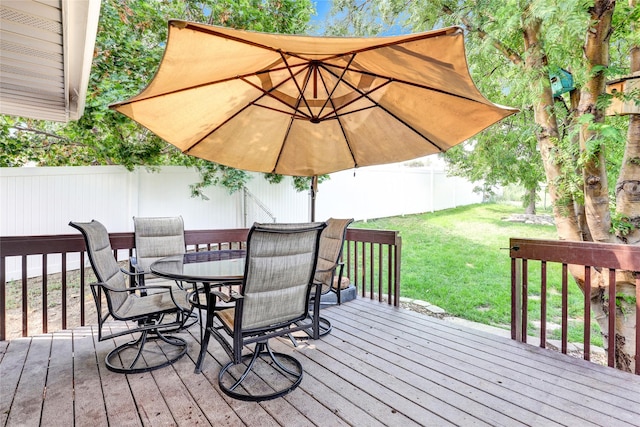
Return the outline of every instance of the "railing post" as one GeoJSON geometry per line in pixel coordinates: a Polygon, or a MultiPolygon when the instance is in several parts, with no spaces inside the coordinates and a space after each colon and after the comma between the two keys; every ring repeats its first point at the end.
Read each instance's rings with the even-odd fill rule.
{"type": "Polygon", "coordinates": [[[511,303],[512,307],[511,314],[511,338],[518,341],[522,341],[522,318],[521,314],[522,306],[522,285],[521,280],[522,260],[518,258],[512,258],[512,299],[511,303]]]}
{"type": "Polygon", "coordinates": [[[636,327],[635,331],[636,337],[635,362],[635,374],[640,376],[640,273],[636,273],[636,281],[635,279],[636,287],[636,327]]]}
{"type": "Polygon", "coordinates": [[[394,266],[395,270],[394,291],[394,306],[398,307],[400,304],[400,294],[401,272],[401,257],[402,241],[401,236],[397,235],[396,238],[394,266]]]}
{"type": "Polygon", "coordinates": [[[0,257],[0,341],[4,341],[6,338],[6,272],[5,274],[6,266],[5,257],[0,257]]]}

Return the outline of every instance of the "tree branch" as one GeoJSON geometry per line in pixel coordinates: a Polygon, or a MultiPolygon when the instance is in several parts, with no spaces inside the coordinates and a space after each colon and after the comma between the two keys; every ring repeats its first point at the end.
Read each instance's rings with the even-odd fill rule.
{"type": "Polygon", "coordinates": [[[48,132],[42,130],[19,126],[11,126],[12,129],[17,129],[15,130],[26,132],[30,132],[36,134],[54,138],[64,141],[68,143],[73,143],[72,141],[59,135],[58,135],[48,132]]]}
{"type": "MultiPolygon", "coordinates": [[[[505,45],[497,39],[489,35],[481,28],[475,25],[465,16],[459,17],[467,30],[468,31],[474,33],[482,40],[489,40],[494,47],[513,63],[520,66],[523,62],[522,57],[517,52],[505,45]]],[[[442,11],[449,15],[453,15],[454,11],[447,6],[443,6],[442,11]]]]}

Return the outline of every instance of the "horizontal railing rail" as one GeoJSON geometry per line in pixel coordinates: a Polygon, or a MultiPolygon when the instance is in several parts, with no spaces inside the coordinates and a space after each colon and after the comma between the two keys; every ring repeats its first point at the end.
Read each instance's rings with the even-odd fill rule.
{"type": "MultiPolygon", "coordinates": [[[[88,284],[95,279],[85,259],[85,245],[81,234],[64,235],[0,237],[0,341],[7,338],[7,301],[9,291],[12,302],[18,302],[22,336],[48,332],[50,328],[50,305],[60,305],[61,311],[59,329],[86,325],[87,312],[93,313],[93,301],[89,299],[88,284]],[[7,283],[7,259],[19,259],[21,278],[7,283]],[[39,312],[39,328],[29,323],[29,313],[39,312]],[[70,310],[78,310],[79,319],[76,323],[68,322],[70,310]],[[33,265],[41,266],[38,275],[39,281],[35,281],[28,272],[33,270],[33,265]],[[60,272],[55,274],[55,279],[50,279],[54,258],[60,272]],[[38,304],[30,304],[30,295],[39,293],[38,304]],[[79,267],[70,268],[68,260],[75,256],[79,267]]],[[[384,293],[388,296],[388,304],[398,305],[400,290],[400,239],[397,232],[382,230],[348,229],[344,253],[347,275],[357,287],[361,287],[363,296],[367,287],[371,299],[384,293]]],[[[213,250],[244,247],[249,229],[185,230],[185,242],[189,251],[213,250]]],[[[135,245],[133,233],[110,233],[110,240],[116,259],[125,265],[134,253],[135,245]]]]}
{"type": "MultiPolygon", "coordinates": [[[[548,272],[553,263],[560,266],[562,312],[561,325],[561,351],[566,354],[568,346],[568,289],[570,269],[584,269],[584,289],[591,289],[592,268],[604,275],[609,286],[607,296],[608,330],[603,333],[606,340],[608,366],[614,367],[615,358],[615,329],[617,312],[616,305],[617,301],[616,272],[627,271],[635,272],[635,373],[640,375],[640,247],[627,245],[588,242],[523,239],[511,238],[510,243],[511,269],[511,338],[525,343],[527,339],[530,292],[532,278],[530,274],[534,261],[539,262],[540,272],[540,347],[546,347],[547,335],[547,286],[549,282],[548,272]]],[[[584,333],[583,342],[585,359],[590,360],[591,303],[590,292],[585,292],[582,314],[584,333]]]]}

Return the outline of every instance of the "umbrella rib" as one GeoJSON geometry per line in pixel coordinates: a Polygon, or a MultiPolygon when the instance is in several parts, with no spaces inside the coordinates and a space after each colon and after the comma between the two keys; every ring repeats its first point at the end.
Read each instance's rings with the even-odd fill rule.
{"type": "MultiPolygon", "coordinates": [[[[351,69],[350,71],[366,75],[377,78],[386,79],[391,82],[404,84],[423,89],[432,91],[477,103],[486,104],[478,100],[454,93],[433,87],[413,82],[395,78],[361,70],[355,69],[351,69]]],[[[336,68],[341,71],[344,67],[339,66],[334,64],[329,64],[325,63],[324,65],[326,70],[336,77],[339,76],[335,73],[328,69],[330,68],[336,68]]]]}
{"type": "MultiPolygon", "coordinates": [[[[327,99],[320,109],[318,116],[320,116],[322,112],[328,103],[331,102],[334,112],[336,112],[335,106],[332,101],[332,97],[337,88],[341,81],[343,81],[345,75],[356,56],[356,54],[353,54],[344,68],[341,75],[338,78],[333,88],[328,95],[327,99]]],[[[329,92],[327,85],[324,79],[321,74],[321,79],[326,90],[329,92]]],[[[322,67],[329,72],[330,72],[326,67],[322,67]]]]}
{"type": "Polygon", "coordinates": [[[352,100],[337,108],[336,108],[332,101],[333,111],[328,113],[320,119],[325,121],[330,115],[334,113],[339,117],[339,111],[344,109],[350,105],[363,98],[371,100],[375,104],[369,107],[364,107],[344,114],[349,114],[355,112],[362,111],[379,105],[369,98],[370,94],[378,90],[391,83],[393,80],[388,80],[377,87],[365,92],[360,91],[356,88],[351,88],[361,95],[360,96],[352,100]]]}
{"type": "MultiPolygon", "coordinates": [[[[339,115],[336,110],[333,98],[330,95],[326,101],[331,103],[335,116],[348,148],[354,167],[358,167],[358,162],[357,164],[356,158],[352,149],[350,141],[339,115]]],[[[321,74],[321,79],[326,89],[326,83],[321,74]]],[[[337,82],[336,85],[337,88],[337,82]]],[[[335,86],[334,89],[335,91],[335,86]]],[[[356,98],[359,99],[361,98],[356,98]]],[[[327,113],[330,114],[332,113],[327,113]]]]}
{"type": "Polygon", "coordinates": [[[293,116],[292,116],[287,127],[287,129],[285,133],[282,141],[280,145],[280,149],[278,153],[278,155],[275,161],[274,165],[272,169],[272,173],[275,173],[276,167],[279,163],[282,154],[284,150],[284,146],[286,142],[288,139],[289,134],[293,124],[294,119],[293,116]]]}
{"type": "Polygon", "coordinates": [[[283,100],[274,95],[271,91],[278,88],[278,87],[288,80],[284,81],[269,90],[266,90],[263,88],[244,78],[241,78],[244,82],[250,85],[260,91],[265,95],[281,103],[290,108],[292,108],[295,110],[293,112],[285,110],[281,110],[276,108],[263,105],[257,103],[262,96],[251,102],[250,104],[258,106],[287,114],[303,119],[310,119],[311,117],[298,110],[298,104],[294,107],[289,104],[283,100]],[[299,115],[295,114],[296,112],[300,113],[299,115]]]}
{"type": "MultiPolygon", "coordinates": [[[[436,148],[441,152],[446,151],[433,141],[414,128],[413,126],[408,123],[368,96],[372,92],[364,93],[356,87],[349,82],[345,80],[342,81],[353,90],[361,94],[361,98],[365,98],[371,102],[380,109],[396,119],[396,120],[404,125],[418,135],[427,142],[436,148]]],[[[397,80],[389,79],[386,84],[393,82],[398,82],[397,80]]],[[[335,73],[328,69],[327,71],[337,77],[335,73]]],[[[375,89],[378,89],[383,86],[381,86],[375,89]]]]}
{"type": "MultiPolygon", "coordinates": [[[[114,108],[145,100],[150,100],[156,98],[200,88],[227,82],[239,79],[251,84],[255,87],[266,93],[265,90],[247,81],[246,78],[259,75],[265,73],[284,70],[286,68],[290,69],[295,68],[301,68],[301,70],[296,72],[294,75],[296,75],[304,70],[307,65],[305,62],[301,64],[269,69],[265,71],[254,72],[237,75],[214,81],[211,81],[177,89],[141,98],[138,98],[115,103],[109,105],[109,108],[114,108]]],[[[285,83],[285,82],[289,80],[285,80],[273,88],[274,89],[285,83]]]]}
{"type": "MultiPolygon", "coordinates": [[[[274,47],[267,45],[247,40],[247,39],[240,37],[233,36],[228,34],[222,33],[212,28],[204,28],[199,26],[195,26],[190,23],[186,21],[179,21],[184,24],[184,28],[188,28],[194,31],[199,32],[205,33],[219,37],[225,39],[234,41],[243,44],[252,46],[266,50],[274,52],[282,52],[281,48],[274,47]]],[[[305,58],[302,53],[300,54],[295,53],[287,52],[287,54],[293,57],[307,61],[308,61],[308,58],[305,58]]],[[[392,44],[399,44],[397,43],[389,43],[392,44]]]]}
{"type": "MultiPolygon", "coordinates": [[[[254,105],[291,115],[293,121],[293,117],[308,119],[305,115],[301,117],[291,113],[291,112],[279,110],[275,108],[272,108],[255,103],[262,97],[259,97],[246,105],[209,132],[202,138],[188,147],[183,153],[187,153],[194,147],[219,129],[224,125],[251,106],[254,105]]],[[[241,80],[261,91],[263,95],[268,95],[288,106],[291,107],[290,105],[274,96],[270,91],[267,91],[251,82],[244,77],[240,77],[241,80]]],[[[270,89],[274,90],[287,81],[285,80],[270,89]]],[[[299,111],[296,104],[294,111],[299,111]]],[[[298,73],[302,72],[304,69],[303,67],[298,73]]],[[[295,79],[293,73],[291,77],[295,79]]],[[[254,76],[255,74],[249,74],[254,76]]]]}
{"type": "MultiPolygon", "coordinates": [[[[287,60],[282,51],[279,52],[284,63],[291,76],[291,80],[292,79],[299,93],[298,102],[296,106],[296,110],[299,111],[300,101],[303,101],[308,111],[312,122],[314,119],[312,110],[307,101],[304,95],[304,90],[300,86],[293,73],[289,65],[287,60]]],[[[310,61],[307,76],[306,74],[304,87],[305,89],[310,79],[311,71],[312,67],[316,66],[314,61],[310,61]]]]}
{"type": "MultiPolygon", "coordinates": [[[[275,174],[275,169],[279,162],[282,154],[284,150],[284,147],[288,139],[289,134],[293,125],[294,119],[297,117],[292,113],[290,118],[288,126],[281,144],[280,145],[280,149],[273,168],[272,170],[275,174]]],[[[295,111],[299,111],[299,107],[300,105],[301,99],[304,99],[312,116],[312,112],[307,103],[302,92],[301,91],[301,96],[297,100],[295,108],[295,111]]],[[[307,85],[310,78],[311,68],[308,68],[308,72],[306,78],[307,85]]],[[[295,82],[295,78],[293,75],[292,77],[295,82]]],[[[298,86],[297,81],[296,82],[296,86],[298,86]]],[[[287,63],[285,59],[285,64],[287,63]]],[[[313,118],[310,119],[313,120],[313,118]]]]}
{"type": "Polygon", "coordinates": [[[388,43],[382,43],[367,47],[325,57],[323,57],[321,61],[325,61],[339,58],[348,55],[356,55],[356,54],[369,51],[392,46],[397,46],[428,38],[433,38],[443,36],[454,36],[463,33],[462,27],[457,26],[448,27],[437,33],[431,32],[428,34],[419,34],[414,37],[408,37],[400,40],[387,42],[388,43]]]}
{"type": "Polygon", "coordinates": [[[252,105],[252,103],[249,103],[232,115],[225,120],[197,141],[192,144],[183,151],[183,153],[187,153],[194,147],[210,136],[227,123],[252,105]]]}

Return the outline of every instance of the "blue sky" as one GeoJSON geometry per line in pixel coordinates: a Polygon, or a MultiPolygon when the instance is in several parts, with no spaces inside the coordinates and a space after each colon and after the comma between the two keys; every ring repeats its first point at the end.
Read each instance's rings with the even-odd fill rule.
{"type": "MultiPolygon", "coordinates": [[[[311,23],[315,23],[317,26],[321,26],[325,22],[326,22],[326,18],[332,6],[333,0],[314,0],[313,2],[316,7],[316,15],[311,17],[311,23]]],[[[393,25],[389,27],[384,32],[379,35],[383,36],[387,36],[403,34],[407,34],[409,32],[399,25],[393,25]]],[[[316,29],[316,32],[320,31],[320,28],[316,29]]]]}
{"type": "Polygon", "coordinates": [[[330,9],[332,4],[332,0],[318,0],[314,1],[316,7],[317,13],[317,18],[313,18],[311,19],[324,20],[330,9]]]}

